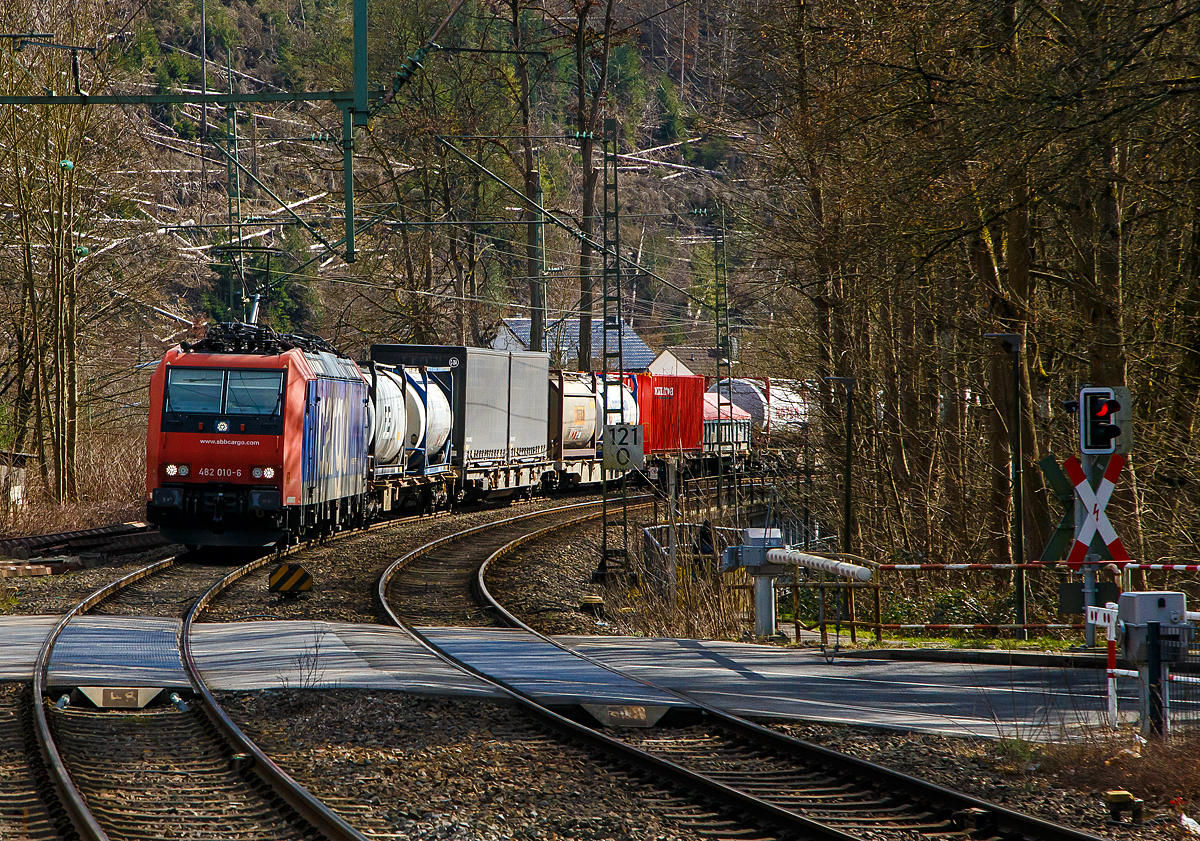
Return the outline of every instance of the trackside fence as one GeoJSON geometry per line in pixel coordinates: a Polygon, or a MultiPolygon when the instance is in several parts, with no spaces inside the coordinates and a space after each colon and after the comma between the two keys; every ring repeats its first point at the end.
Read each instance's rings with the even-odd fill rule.
{"type": "Polygon", "coordinates": [[[1179,657],[1170,665],[1170,680],[1168,681],[1170,720],[1173,725],[1192,728],[1200,727],[1200,642],[1194,634],[1192,638],[1179,652],[1179,657]]]}

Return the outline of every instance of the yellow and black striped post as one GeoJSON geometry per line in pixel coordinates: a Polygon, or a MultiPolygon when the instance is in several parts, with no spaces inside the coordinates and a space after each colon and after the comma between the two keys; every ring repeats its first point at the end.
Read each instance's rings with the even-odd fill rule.
{"type": "Polygon", "coordinates": [[[271,574],[269,580],[269,591],[282,594],[286,596],[293,596],[312,590],[312,577],[300,564],[282,563],[271,574]]]}

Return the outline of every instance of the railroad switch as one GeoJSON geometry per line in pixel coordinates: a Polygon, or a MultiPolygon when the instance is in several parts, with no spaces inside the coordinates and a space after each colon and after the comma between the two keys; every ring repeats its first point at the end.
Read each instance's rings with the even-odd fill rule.
{"type": "Polygon", "coordinates": [[[1110,813],[1110,824],[1123,824],[1122,813],[1127,811],[1131,813],[1131,820],[1134,825],[1142,825],[1144,817],[1144,799],[1134,797],[1131,792],[1124,790],[1109,790],[1104,793],[1104,799],[1110,813]]]}

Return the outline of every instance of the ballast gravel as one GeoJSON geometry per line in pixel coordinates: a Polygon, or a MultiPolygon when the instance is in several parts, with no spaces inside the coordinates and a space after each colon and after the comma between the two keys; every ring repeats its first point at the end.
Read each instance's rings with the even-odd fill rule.
{"type": "MultiPolygon", "coordinates": [[[[372,825],[395,837],[426,839],[680,839],[697,837],[670,823],[681,804],[675,797],[601,767],[585,754],[550,743],[512,708],[488,702],[342,690],[276,690],[223,696],[222,702],[269,753],[317,793],[351,804],[348,811],[371,815],[372,825]]],[[[1100,791],[1072,787],[1070,771],[1047,775],[1035,761],[1013,753],[1013,746],[994,741],[813,724],[775,724],[792,735],[910,773],[999,804],[1107,837],[1133,841],[1194,840],[1167,805],[1148,801],[1146,826],[1110,826],[1100,791]]],[[[563,500],[539,500],[510,507],[394,524],[375,531],[351,534],[290,557],[313,573],[316,584],[312,596],[290,601],[268,593],[265,570],[218,601],[207,618],[212,622],[272,618],[377,622],[370,600],[376,575],[391,561],[423,543],[485,521],[565,504],[563,500]]],[[[532,544],[523,551],[519,564],[503,566],[488,586],[521,616],[548,633],[612,633],[615,629],[580,610],[581,596],[603,592],[590,580],[599,550],[596,530],[583,527],[552,542],[532,544]]],[[[67,575],[8,581],[16,597],[4,607],[8,614],[60,614],[92,591],[170,550],[123,557],[119,563],[67,575]]],[[[1196,818],[1200,803],[1186,803],[1183,809],[1196,818]]]]}
{"type": "Polygon", "coordinates": [[[293,777],[327,803],[366,804],[368,811],[345,807],[339,812],[352,825],[372,835],[450,841],[518,839],[594,841],[648,839],[671,841],[703,837],[673,824],[671,815],[689,811],[687,801],[597,763],[582,749],[551,739],[511,705],[471,700],[338,690],[319,693],[275,690],[221,695],[218,700],[239,725],[293,777]]]}
{"type": "MultiPolygon", "coordinates": [[[[371,830],[418,839],[688,839],[698,837],[673,819],[689,807],[678,795],[632,780],[581,750],[552,739],[511,706],[484,701],[416,696],[388,692],[268,690],[249,693],[224,693],[218,699],[239,725],[294,777],[325,801],[369,805],[371,830]]],[[[1013,760],[1002,744],[992,740],[894,732],[879,729],[809,724],[773,724],[790,735],[909,773],[1005,806],[1106,837],[1136,841],[1179,841],[1186,837],[1175,813],[1154,804],[1148,808],[1146,826],[1109,826],[1099,792],[1080,791],[1013,760]]],[[[361,828],[367,820],[348,809],[344,816],[361,828]]]]}
{"type": "Polygon", "coordinates": [[[367,531],[347,534],[336,540],[310,547],[286,558],[287,562],[301,564],[314,580],[310,594],[290,598],[267,592],[272,564],[251,575],[219,597],[202,617],[204,622],[229,622],[267,619],[377,623],[381,621],[374,608],[374,590],[378,576],[392,562],[429,541],[456,533],[470,527],[577,502],[582,499],[536,499],[506,507],[492,506],[468,512],[393,523],[367,531]]]}

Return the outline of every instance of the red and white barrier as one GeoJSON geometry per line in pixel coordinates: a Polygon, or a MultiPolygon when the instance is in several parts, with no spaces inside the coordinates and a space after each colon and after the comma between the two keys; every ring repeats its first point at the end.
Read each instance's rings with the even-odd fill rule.
{"type": "Polygon", "coordinates": [[[1200,565],[1151,564],[1128,563],[1123,565],[1123,569],[1128,570],[1167,571],[1192,572],[1200,572],[1200,565]]]}
{"type": "Polygon", "coordinates": [[[1078,630],[1086,627],[1081,624],[882,624],[878,627],[888,630],[1014,630],[1029,629],[1052,630],[1078,630]]]}
{"type": "Polygon", "coordinates": [[[985,570],[991,571],[1014,570],[1032,570],[1053,568],[1045,564],[1036,563],[1016,564],[973,563],[957,564],[945,564],[931,563],[929,564],[879,564],[878,569],[883,570],[893,570],[914,571],[923,570],[946,571],[985,570]]]}
{"type": "MultiPolygon", "coordinates": [[[[1123,670],[1116,669],[1116,647],[1118,620],[1118,604],[1110,602],[1104,607],[1088,606],[1086,619],[1088,624],[1104,626],[1106,630],[1107,650],[1107,704],[1110,726],[1117,727],[1118,721],[1116,678],[1123,670]]],[[[1138,672],[1134,671],[1132,675],[1136,677],[1138,672]]]]}

